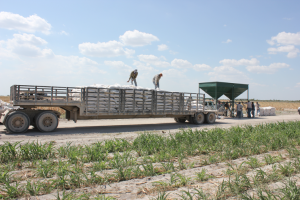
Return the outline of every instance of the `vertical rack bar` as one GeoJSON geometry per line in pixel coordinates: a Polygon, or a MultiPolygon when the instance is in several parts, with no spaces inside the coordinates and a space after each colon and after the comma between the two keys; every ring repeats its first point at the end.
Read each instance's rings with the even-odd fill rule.
{"type": "Polygon", "coordinates": [[[19,100],[17,101],[20,101],[20,85],[18,85],[17,87],[16,85],[15,92],[15,96],[17,96],[17,98],[15,98],[19,100]],[[17,94],[17,89],[18,91],[18,97],[17,94]],[[18,90],[17,88],[18,86],[18,90]]]}
{"type": "Polygon", "coordinates": [[[110,102],[111,104],[110,99],[111,94],[110,96],[111,90],[109,89],[108,102],[109,103],[108,106],[108,114],[110,114],[110,102]]]}
{"type": "Polygon", "coordinates": [[[68,104],[69,94],[69,88],[67,87],[66,89],[67,93],[66,97],[66,101],[68,104]]]}
{"type": "Polygon", "coordinates": [[[199,98],[199,94],[197,94],[196,106],[196,110],[198,113],[198,106],[199,98]]]}
{"type": "Polygon", "coordinates": [[[135,89],[133,89],[133,112],[135,112],[135,89]]]}
{"type": "Polygon", "coordinates": [[[164,92],[164,102],[163,109],[164,107],[163,112],[165,115],[165,111],[166,101],[166,92],[164,92]]]}
{"type": "Polygon", "coordinates": [[[99,98],[100,88],[97,88],[97,115],[99,115],[99,106],[100,106],[99,102],[99,98]]]}
{"type": "Polygon", "coordinates": [[[53,87],[51,87],[51,103],[53,100],[53,87]]]}
{"type": "Polygon", "coordinates": [[[145,98],[146,100],[145,94],[145,90],[143,90],[143,100],[142,111],[144,115],[145,106],[144,108],[145,102],[145,98]]]}
{"type": "Polygon", "coordinates": [[[205,105],[205,94],[201,95],[203,96],[203,106],[202,109],[204,113],[205,105]]]}
{"type": "Polygon", "coordinates": [[[174,98],[173,91],[171,95],[172,101],[172,109],[171,114],[175,113],[174,112],[174,98]]]}
{"type": "Polygon", "coordinates": [[[36,102],[37,100],[37,86],[35,86],[35,98],[34,98],[36,102]]]}

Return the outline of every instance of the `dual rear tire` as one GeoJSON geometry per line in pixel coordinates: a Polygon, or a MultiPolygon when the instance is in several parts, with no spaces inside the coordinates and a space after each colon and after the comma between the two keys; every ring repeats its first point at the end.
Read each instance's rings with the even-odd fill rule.
{"type": "MultiPolygon", "coordinates": [[[[190,115],[188,122],[189,120],[189,123],[200,124],[202,124],[206,122],[206,123],[211,124],[215,123],[216,117],[215,113],[207,113],[205,116],[204,113],[197,113],[196,112],[195,117],[191,117],[190,115]]],[[[187,120],[184,118],[174,118],[176,122],[181,123],[183,123],[187,120]]]]}
{"type": "MultiPolygon", "coordinates": [[[[5,120],[5,125],[7,129],[10,133],[23,133],[27,131],[31,123],[30,118],[25,112],[18,111],[14,111],[14,112],[9,113],[5,120]]],[[[34,125],[39,131],[44,132],[51,132],[55,130],[57,128],[58,124],[58,118],[55,113],[54,113],[50,111],[43,111],[43,112],[36,114],[33,121],[34,125]]]]}

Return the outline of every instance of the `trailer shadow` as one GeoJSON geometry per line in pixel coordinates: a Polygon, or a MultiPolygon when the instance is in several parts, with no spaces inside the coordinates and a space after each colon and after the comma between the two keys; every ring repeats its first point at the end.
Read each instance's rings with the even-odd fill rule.
{"type": "MultiPolygon", "coordinates": [[[[39,132],[39,130],[35,128],[30,127],[26,133],[20,133],[10,134],[5,131],[2,131],[1,134],[6,134],[12,136],[21,136],[19,135],[28,136],[47,136],[68,135],[101,134],[117,133],[138,132],[151,132],[162,131],[167,134],[170,131],[175,131],[173,130],[192,128],[192,129],[197,128],[209,128],[215,126],[216,124],[204,124],[198,125],[186,123],[163,123],[157,124],[146,124],[130,125],[132,124],[126,125],[111,125],[107,126],[103,125],[99,126],[89,126],[73,127],[69,127],[57,128],[55,132],[39,132]]],[[[227,123],[218,122],[217,124],[225,124],[227,123]]]]}

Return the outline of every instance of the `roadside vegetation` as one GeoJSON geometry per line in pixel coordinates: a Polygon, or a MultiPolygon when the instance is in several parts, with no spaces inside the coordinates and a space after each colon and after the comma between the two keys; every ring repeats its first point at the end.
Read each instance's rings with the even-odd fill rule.
{"type": "Polygon", "coordinates": [[[292,177],[300,173],[300,122],[277,122],[279,123],[264,124],[253,126],[234,127],[227,129],[195,130],[185,129],[171,135],[163,135],[148,133],[142,133],[132,141],[121,139],[107,140],[103,142],[96,142],[91,145],[73,145],[69,143],[63,146],[55,146],[55,142],[41,144],[37,141],[24,143],[25,142],[7,143],[0,145],[0,199],[14,199],[22,197],[37,196],[52,193],[56,199],[114,199],[110,196],[105,196],[105,189],[97,192],[80,193],[72,192],[79,188],[102,186],[129,180],[166,174],[170,176],[169,181],[158,181],[152,184],[152,188],[141,188],[138,194],[142,196],[147,195],[157,196],[153,199],[168,199],[170,191],[178,190],[183,187],[191,189],[179,191],[177,199],[224,199],[231,198],[254,199],[299,199],[300,189],[292,177]],[[222,177],[217,177],[203,169],[190,177],[180,173],[183,171],[225,162],[228,166],[222,177]],[[215,194],[209,194],[199,188],[190,187],[196,184],[222,179],[215,194]],[[280,155],[274,156],[267,153],[284,149],[287,153],[288,161],[280,155]],[[284,183],[284,187],[270,191],[268,185],[277,182],[284,183]],[[231,162],[240,158],[248,159],[237,166],[231,162]],[[264,154],[263,161],[254,156],[264,154]],[[264,167],[271,167],[271,171],[264,170],[264,167]]]}

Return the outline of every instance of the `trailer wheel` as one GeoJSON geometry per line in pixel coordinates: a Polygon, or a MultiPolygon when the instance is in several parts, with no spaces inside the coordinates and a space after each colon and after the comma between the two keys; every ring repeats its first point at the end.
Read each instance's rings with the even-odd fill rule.
{"type": "Polygon", "coordinates": [[[216,117],[215,113],[208,113],[206,116],[206,122],[209,124],[213,124],[215,122],[216,118],[216,117]]]}
{"type": "Polygon", "coordinates": [[[27,131],[29,127],[30,123],[30,119],[28,115],[25,113],[19,111],[15,111],[15,112],[10,113],[7,117],[5,121],[5,125],[7,129],[10,133],[22,133],[27,131]]]}
{"type": "Polygon", "coordinates": [[[186,119],[184,118],[174,118],[175,121],[179,123],[185,123],[186,119]]]}
{"type": "Polygon", "coordinates": [[[205,119],[204,114],[202,113],[196,113],[195,117],[194,118],[194,123],[197,124],[203,124],[205,119]]]}
{"type": "Polygon", "coordinates": [[[41,113],[36,117],[36,119],[35,124],[39,131],[44,132],[51,132],[55,130],[57,128],[58,124],[58,119],[56,115],[53,112],[49,111],[45,111],[41,113]]]}

